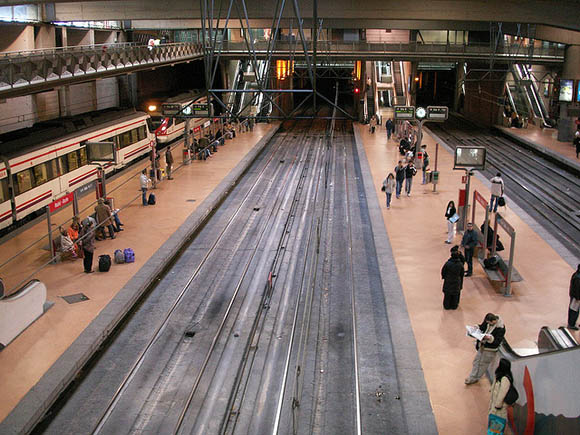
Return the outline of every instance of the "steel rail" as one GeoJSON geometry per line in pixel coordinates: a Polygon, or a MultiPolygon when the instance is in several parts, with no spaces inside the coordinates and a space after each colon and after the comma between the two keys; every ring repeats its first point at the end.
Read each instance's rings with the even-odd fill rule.
{"type": "MultiPolygon", "coordinates": [[[[269,158],[259,174],[255,182],[247,192],[242,201],[229,220],[198,266],[191,275],[166,314],[156,329],[152,337],[139,355],[137,359],[115,392],[108,404],[103,414],[99,419],[95,428],[91,433],[98,434],[101,430],[109,417],[112,414],[114,406],[119,402],[121,396],[126,389],[145,359],[145,357],[161,334],[173,313],[187,292],[191,283],[197,276],[223,237],[245,205],[251,194],[258,185],[275,154],[273,151],[269,158]]],[[[277,147],[281,149],[283,141],[282,140],[277,147]]]]}

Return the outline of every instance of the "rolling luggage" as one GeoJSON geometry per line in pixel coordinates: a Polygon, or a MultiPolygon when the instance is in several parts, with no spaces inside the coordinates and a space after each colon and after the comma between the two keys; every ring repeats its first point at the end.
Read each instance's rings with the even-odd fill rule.
{"type": "Polygon", "coordinates": [[[100,255],[99,258],[98,266],[99,272],[107,272],[110,270],[111,264],[111,257],[108,255],[100,255]]]}
{"type": "Polygon", "coordinates": [[[124,258],[125,263],[133,263],[135,260],[135,255],[134,251],[130,248],[127,248],[123,250],[124,258]]]}
{"type": "Polygon", "coordinates": [[[126,263],[125,262],[125,257],[123,251],[120,250],[120,249],[116,249],[114,253],[114,259],[115,263],[120,264],[126,263]]]}

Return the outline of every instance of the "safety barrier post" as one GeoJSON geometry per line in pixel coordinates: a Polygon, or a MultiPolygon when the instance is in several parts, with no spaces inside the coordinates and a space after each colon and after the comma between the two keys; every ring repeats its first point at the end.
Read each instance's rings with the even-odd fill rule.
{"type": "Polygon", "coordinates": [[[56,254],[53,242],[52,231],[51,215],[50,206],[46,206],[47,221],[48,229],[48,233],[49,249],[51,257],[51,263],[54,263],[56,254]]]}

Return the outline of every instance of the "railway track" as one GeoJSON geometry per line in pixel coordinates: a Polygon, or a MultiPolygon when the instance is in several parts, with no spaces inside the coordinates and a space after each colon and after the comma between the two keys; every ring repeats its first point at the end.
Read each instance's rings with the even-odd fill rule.
{"type": "Polygon", "coordinates": [[[350,122],[338,123],[333,145],[329,143],[323,126],[301,121],[276,135],[245,176],[159,282],[74,385],[35,431],[41,433],[75,434],[82,433],[254,434],[367,433],[405,433],[406,425],[402,409],[385,304],[359,165],[350,122]]]}
{"type": "Polygon", "coordinates": [[[524,149],[508,139],[481,129],[455,117],[450,117],[449,121],[444,124],[431,127],[445,142],[453,148],[460,144],[467,145],[485,146],[488,150],[487,166],[483,174],[490,180],[498,171],[502,174],[506,187],[506,194],[566,247],[575,257],[580,258],[580,178],[531,151],[524,149]]]}

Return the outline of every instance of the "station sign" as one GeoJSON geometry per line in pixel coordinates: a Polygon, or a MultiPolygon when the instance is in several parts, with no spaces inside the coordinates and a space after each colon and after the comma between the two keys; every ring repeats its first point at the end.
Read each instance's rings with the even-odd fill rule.
{"type": "Polygon", "coordinates": [[[444,121],[448,119],[448,107],[444,106],[428,106],[427,109],[427,114],[426,119],[432,121],[444,121]]]}
{"type": "Polygon", "coordinates": [[[191,114],[194,116],[209,116],[209,105],[207,104],[192,104],[192,105],[188,107],[191,107],[191,114]]]}
{"type": "Polygon", "coordinates": [[[72,192],[56,200],[49,204],[49,209],[51,213],[52,213],[65,206],[68,204],[73,202],[74,198],[74,192],[72,192]]]}
{"type": "Polygon", "coordinates": [[[395,106],[394,109],[394,119],[397,120],[411,120],[415,119],[415,107],[413,106],[395,106]]]}
{"type": "Polygon", "coordinates": [[[166,116],[171,117],[176,115],[180,112],[182,108],[181,104],[175,104],[165,103],[163,104],[162,105],[162,112],[163,116],[166,116]]]}
{"type": "Polygon", "coordinates": [[[206,128],[210,127],[211,123],[211,121],[209,120],[207,121],[203,124],[204,129],[205,128],[206,128]]]}

